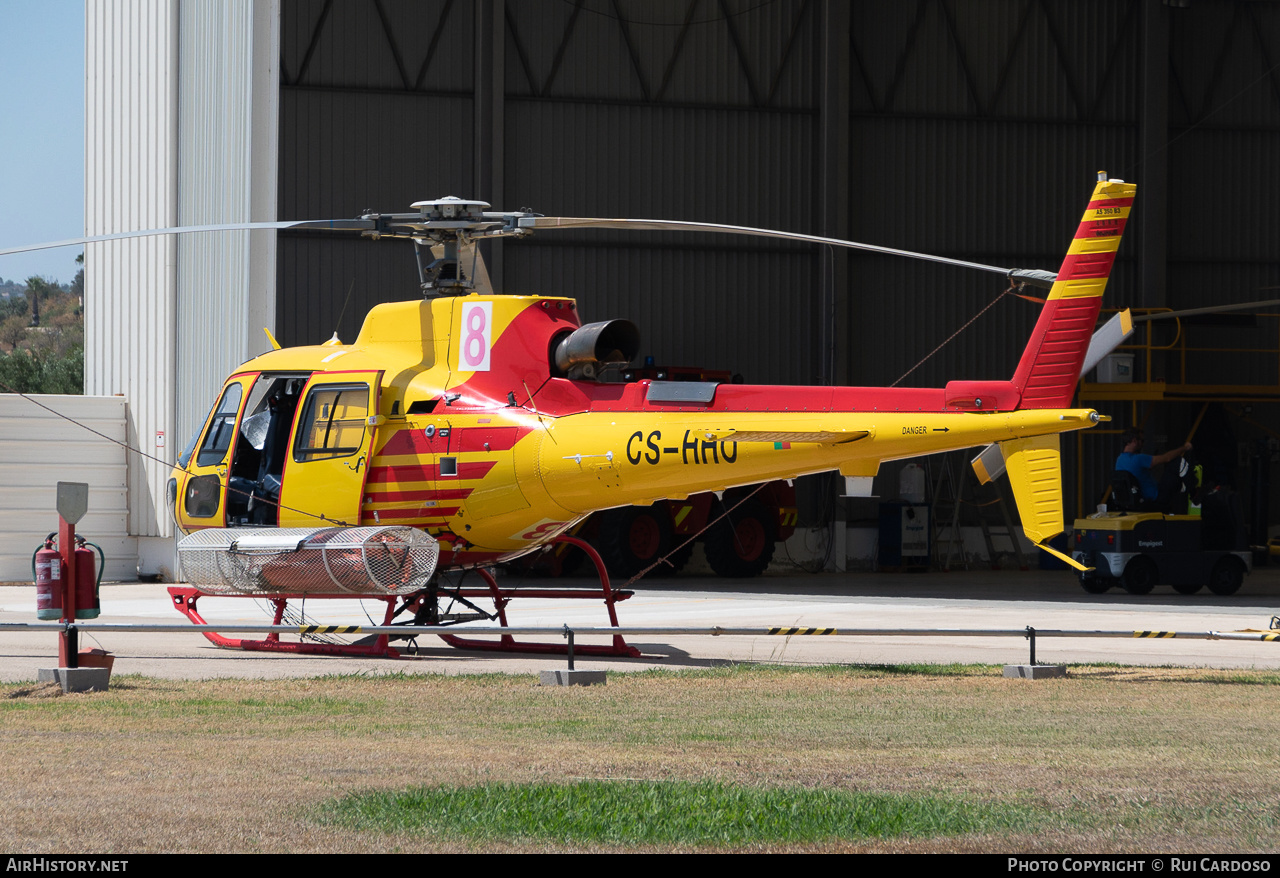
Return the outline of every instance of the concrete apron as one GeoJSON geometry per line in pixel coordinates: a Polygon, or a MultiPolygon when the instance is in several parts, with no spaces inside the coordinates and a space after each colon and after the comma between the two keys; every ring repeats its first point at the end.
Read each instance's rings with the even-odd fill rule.
{"type": "MultiPolygon", "coordinates": [[[[968,571],[933,574],[869,574],[771,575],[741,582],[701,576],[635,584],[636,596],[618,605],[619,620],[625,626],[780,626],[848,628],[1055,629],[1187,631],[1265,629],[1280,604],[1280,570],[1260,569],[1250,576],[1238,595],[1222,599],[1206,592],[1184,597],[1163,586],[1140,598],[1115,590],[1099,596],[1085,594],[1069,573],[1034,571],[968,571]]],[[[459,651],[429,637],[420,639],[421,655],[397,660],[268,654],[217,649],[198,633],[84,632],[81,648],[101,647],[115,655],[114,675],[137,674],[174,679],[226,677],[280,678],[349,673],[506,673],[531,675],[568,667],[564,657],[459,651]]],[[[950,663],[1024,664],[1030,659],[1026,637],[655,636],[626,638],[644,654],[639,659],[576,656],[576,669],[622,671],[652,668],[701,668],[731,662],[807,665],[817,664],[950,663]]],[[[1103,662],[1155,666],[1280,668],[1280,643],[1170,639],[1040,638],[1036,642],[1037,663],[1068,665],[1103,662]]],[[[103,585],[101,622],[181,623],[163,584],[103,585]]],[[[57,637],[55,633],[0,630],[0,681],[12,683],[35,681],[38,669],[56,665],[57,637]]],[[[603,606],[596,601],[514,600],[507,609],[511,625],[596,626],[607,624],[603,606]]],[[[266,601],[208,597],[200,606],[209,622],[268,623],[266,601]]],[[[370,624],[356,601],[310,601],[305,608],[310,621],[328,624],[370,624]]],[[[33,586],[0,587],[0,622],[36,621],[33,586]]],[[[557,584],[590,585],[587,581],[562,580],[557,584]]],[[[523,580],[532,588],[546,580],[523,580]]],[[[541,639],[564,643],[559,635],[541,639]]]]}

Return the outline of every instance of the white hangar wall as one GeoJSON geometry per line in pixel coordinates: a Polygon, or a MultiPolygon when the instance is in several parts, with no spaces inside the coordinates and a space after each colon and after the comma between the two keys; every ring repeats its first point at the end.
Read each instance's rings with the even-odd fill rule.
{"type": "MultiPolygon", "coordinates": [[[[278,0],[117,0],[86,3],[86,235],[170,226],[275,219],[278,32],[278,0]]],[[[262,328],[274,329],[274,234],[267,232],[222,232],[93,244],[86,250],[86,393],[128,397],[127,442],[147,453],[171,462],[205,416],[221,382],[239,364],[268,347],[262,328]]],[[[164,499],[169,466],[132,455],[128,462],[128,532],[138,537],[143,569],[169,564],[173,531],[164,499]]]]}
{"type": "Polygon", "coordinates": [[[11,394],[0,394],[0,582],[31,582],[31,557],[46,535],[58,529],[59,520],[56,508],[56,485],[59,481],[88,483],[89,491],[88,511],[75,530],[103,550],[106,563],[104,580],[134,578],[137,561],[136,540],[129,536],[127,524],[126,451],[118,443],[126,440],[126,400],[122,397],[31,395],[30,400],[11,394]],[[48,411],[52,409],[96,431],[99,436],[48,411]]]}

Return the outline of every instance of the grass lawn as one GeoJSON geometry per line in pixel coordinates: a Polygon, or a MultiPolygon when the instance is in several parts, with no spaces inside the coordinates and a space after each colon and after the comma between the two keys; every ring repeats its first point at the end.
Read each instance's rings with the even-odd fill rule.
{"type": "Polygon", "coordinates": [[[708,671],[611,674],[606,687],[547,688],[524,676],[353,676],[277,681],[177,681],[117,676],[110,692],[57,696],[26,683],[0,687],[0,845],[11,852],[612,850],[1139,851],[1260,851],[1280,848],[1280,719],[1277,672],[1079,666],[1062,680],[1005,680],[990,666],[789,668],[733,667],[708,671]]]}

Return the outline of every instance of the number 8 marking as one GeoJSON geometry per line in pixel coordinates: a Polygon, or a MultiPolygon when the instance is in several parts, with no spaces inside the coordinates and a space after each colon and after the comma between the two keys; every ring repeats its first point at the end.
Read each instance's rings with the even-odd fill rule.
{"type": "Polygon", "coordinates": [[[465,304],[462,314],[461,323],[462,336],[459,354],[460,358],[459,369],[467,371],[490,371],[490,354],[492,303],[481,302],[465,304]]]}
{"type": "Polygon", "coordinates": [[[464,351],[468,365],[475,365],[483,361],[485,350],[487,345],[484,330],[487,324],[483,310],[474,308],[469,311],[467,317],[466,336],[464,342],[464,351]]]}

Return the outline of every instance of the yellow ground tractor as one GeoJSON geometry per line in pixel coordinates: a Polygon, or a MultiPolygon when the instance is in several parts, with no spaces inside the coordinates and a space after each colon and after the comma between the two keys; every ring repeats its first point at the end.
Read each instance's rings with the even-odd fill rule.
{"type": "Polygon", "coordinates": [[[1136,479],[1130,491],[1121,477],[1113,481],[1112,510],[1075,520],[1071,545],[1073,558],[1093,571],[1078,573],[1082,587],[1091,594],[1101,594],[1117,584],[1130,594],[1148,594],[1156,585],[1167,584],[1180,594],[1193,594],[1206,585],[1214,595],[1232,595],[1241,587],[1245,574],[1251,570],[1252,556],[1247,543],[1238,495],[1223,487],[1203,495],[1200,515],[1174,514],[1143,507],[1149,505],[1136,500],[1136,479]]]}

